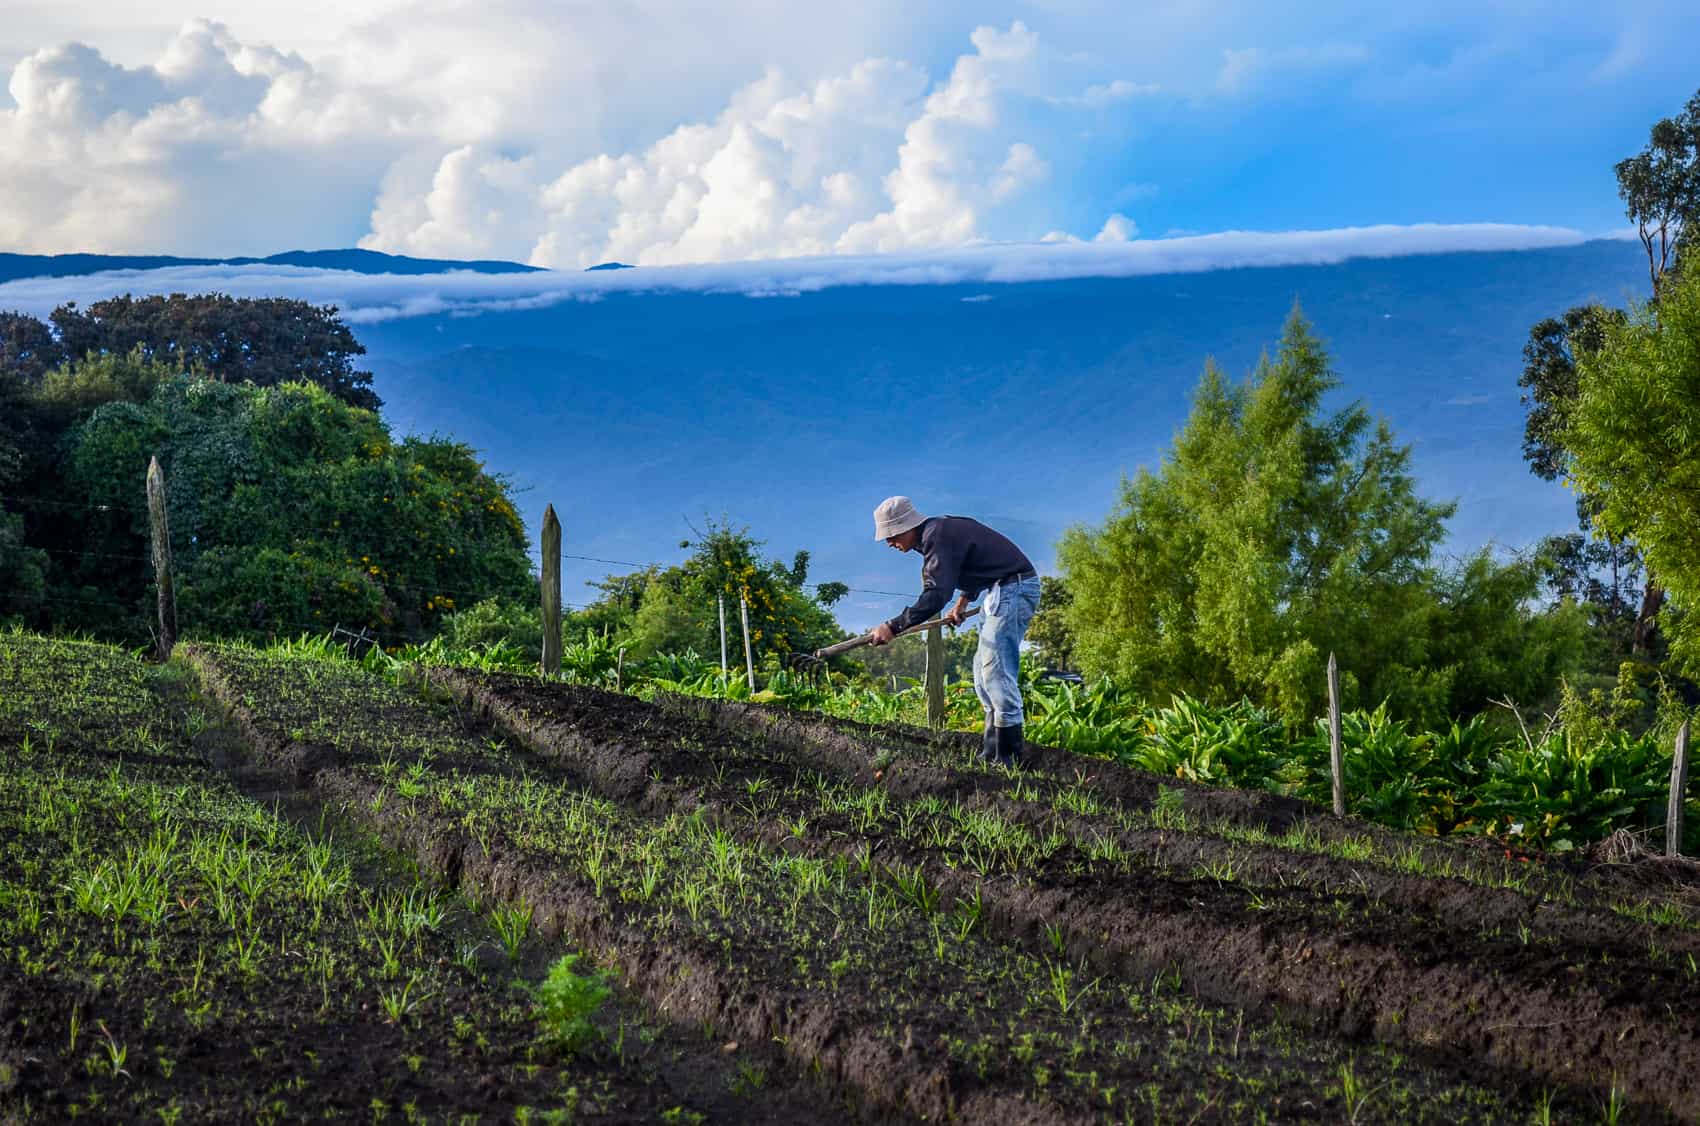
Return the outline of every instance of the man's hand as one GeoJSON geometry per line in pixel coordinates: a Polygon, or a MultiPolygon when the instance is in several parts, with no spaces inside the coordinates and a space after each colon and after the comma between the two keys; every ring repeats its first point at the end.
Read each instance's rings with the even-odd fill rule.
{"type": "Polygon", "coordinates": [[[893,640],[894,632],[887,623],[881,623],[872,630],[870,635],[874,646],[882,646],[893,640]]]}
{"type": "Polygon", "coordinates": [[[947,613],[943,616],[945,621],[953,628],[958,627],[965,619],[969,606],[968,598],[960,597],[947,613]]]}

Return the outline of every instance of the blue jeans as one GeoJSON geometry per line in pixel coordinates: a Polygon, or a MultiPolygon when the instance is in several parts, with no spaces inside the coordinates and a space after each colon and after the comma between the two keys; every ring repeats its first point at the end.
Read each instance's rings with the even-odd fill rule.
{"type": "Polygon", "coordinates": [[[992,586],[981,601],[982,619],[973,667],[974,685],[984,710],[998,728],[1023,725],[1024,715],[1019,679],[1020,643],[1039,602],[1041,582],[1035,577],[1019,581],[1009,581],[992,586]]]}

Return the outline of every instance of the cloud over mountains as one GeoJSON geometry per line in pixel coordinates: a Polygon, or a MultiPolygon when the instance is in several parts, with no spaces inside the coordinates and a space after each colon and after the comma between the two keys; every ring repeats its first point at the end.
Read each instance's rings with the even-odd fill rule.
{"type": "Polygon", "coordinates": [[[238,296],[288,296],[340,307],[346,320],[358,324],[445,313],[463,315],[547,306],[567,301],[596,301],[615,293],[670,292],[736,293],[754,297],[783,297],[849,285],[999,284],[1090,277],[1123,277],[1196,272],[1252,266],[1323,265],[1359,258],[1381,258],[1430,253],[1527,249],[1572,245],[1585,241],[1582,233],[1564,228],[1477,224],[1364,227],[1326,231],[1242,232],[1135,241],[1113,238],[1029,244],[993,244],[859,256],[807,257],[612,270],[490,274],[467,271],[413,275],[372,274],[261,264],[175,267],[142,271],[122,270],[72,277],[27,278],[0,285],[0,307],[42,316],[67,299],[86,303],[121,293],[223,292],[238,296]]]}

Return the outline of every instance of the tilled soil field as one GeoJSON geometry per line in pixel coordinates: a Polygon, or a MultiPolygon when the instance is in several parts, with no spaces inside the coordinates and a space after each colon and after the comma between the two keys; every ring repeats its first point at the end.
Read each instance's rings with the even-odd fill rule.
{"type": "Polygon", "coordinates": [[[1386,832],[1342,835],[1342,823],[1274,797],[1206,790],[1167,790],[1147,775],[1045,749],[1020,777],[971,769],[973,740],[864,728],[733,704],[674,700],[659,710],[626,698],[520,678],[435,670],[430,679],[545,754],[555,754],[589,773],[604,792],[651,808],[699,809],[744,835],[815,855],[865,857],[893,880],[926,880],[944,895],[982,901],[994,930],[1032,949],[1045,945],[1124,981],[1172,970],[1188,990],[1213,1001],[1283,1013],[1332,1033],[1410,1047],[1467,1069],[1486,1064],[1507,1078],[1594,1088],[1609,1106],[1627,1090],[1664,1092],[1658,1108],[1691,1119],[1700,1105],[1692,1069],[1700,1026],[1692,865],[1653,861],[1632,875],[1619,866],[1577,875],[1435,842],[1422,845],[1386,832]],[[1623,889],[1650,883],[1670,889],[1665,897],[1623,899],[1623,889]]]}
{"type": "Polygon", "coordinates": [[[840,1119],[845,1109],[832,1092],[792,1074],[766,1045],[731,1052],[704,1031],[653,1018],[638,999],[618,988],[597,1014],[598,1046],[570,1052],[540,1024],[533,987],[564,947],[524,936],[521,913],[495,915],[430,879],[295,787],[243,762],[247,751],[212,708],[194,698],[193,676],[183,667],[152,668],[109,646],[0,635],[0,1122],[250,1122],[319,1120],[385,1122],[788,1122],[840,1119]]]}
{"type": "Polygon", "coordinates": [[[1473,845],[1390,834],[1268,795],[1206,789],[1040,748],[1026,771],[975,769],[971,741],[907,728],[873,728],[759,707],[670,698],[652,702],[527,678],[430,669],[403,687],[344,663],[197,646],[160,671],[99,647],[0,637],[0,738],[15,795],[52,792],[50,823],[30,796],[7,799],[0,890],[19,918],[0,920],[0,1120],[360,1117],[429,1120],[1144,1122],[1666,1122],[1700,1118],[1700,934],[1690,865],[1659,862],[1562,868],[1473,845]],[[568,1048],[540,1024],[536,985],[556,957],[574,951],[617,983],[588,1043],[568,1048]],[[284,870],[250,895],[197,860],[218,842],[284,870]],[[145,912],[70,890],[163,865],[145,912]],[[28,859],[76,825],[63,862],[28,859]]]}
{"type": "Polygon", "coordinates": [[[1169,788],[1151,777],[1043,751],[1030,772],[977,772],[953,741],[688,701],[662,705],[532,679],[433,670],[418,687],[431,705],[345,667],[294,663],[222,649],[191,657],[256,749],[467,894],[530,907],[538,927],[594,954],[666,1019],[713,1028],[720,1039],[778,1045],[793,1066],[862,1111],[975,1121],[1498,1121],[1690,1118],[1700,1102],[1688,1064],[1697,1042],[1696,930],[1680,899],[1641,902],[1645,919],[1603,906],[1581,877],[1451,848],[1448,875],[1435,871],[1428,847],[1340,829],[1295,803],[1247,794],[1169,788]]]}

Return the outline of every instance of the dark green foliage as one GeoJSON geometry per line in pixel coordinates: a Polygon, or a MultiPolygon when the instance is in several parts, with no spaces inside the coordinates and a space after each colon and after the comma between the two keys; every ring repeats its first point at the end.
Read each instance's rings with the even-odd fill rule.
{"type": "Polygon", "coordinates": [[[65,360],[65,352],[46,324],[27,315],[14,312],[0,312],[0,380],[9,372],[25,384],[37,383],[45,372],[59,366],[65,360]]]}
{"type": "Polygon", "coordinates": [[[222,294],[116,297],[80,309],[72,302],[55,309],[50,317],[60,336],[61,354],[74,359],[93,354],[127,355],[138,348],[146,358],[169,361],[222,382],[251,382],[263,388],[293,381],[311,382],[351,405],[375,411],[380,404],[371,388],[372,374],[354,369],[353,358],[366,352],[331,306],[318,307],[299,300],[279,298],[235,298],[222,294]]]}
{"type": "Polygon", "coordinates": [[[1560,318],[1548,318],[1534,325],[1523,351],[1525,367],[1517,382],[1524,391],[1520,401],[1528,408],[1522,452],[1534,473],[1545,480],[1557,480],[1564,472],[1565,450],[1563,437],[1577,393],[1577,358],[1600,347],[1608,327],[1623,322],[1624,313],[1598,305],[1573,307],[1560,318]]]}
{"type": "Polygon", "coordinates": [[[39,617],[46,590],[47,554],[23,543],[23,517],[0,509],[0,591],[7,592],[0,599],[0,619],[13,617],[33,619],[39,617]]]}
{"type": "Polygon", "coordinates": [[[103,355],[48,375],[37,396],[49,412],[111,396],[69,429],[57,445],[58,463],[36,477],[36,488],[60,497],[34,521],[36,543],[65,545],[53,565],[52,623],[144,640],[148,583],[146,501],[140,485],[150,457],[158,456],[166,476],[181,623],[190,633],[258,637],[319,629],[369,627],[390,644],[424,638],[460,603],[494,597],[527,600],[534,590],[521,525],[500,481],[487,474],[471,450],[452,441],[409,439],[396,444],[377,415],[342,403],[318,386],[299,382],[266,389],[173,374],[147,362],[103,355]],[[151,384],[143,402],[129,400],[151,384]]]}

